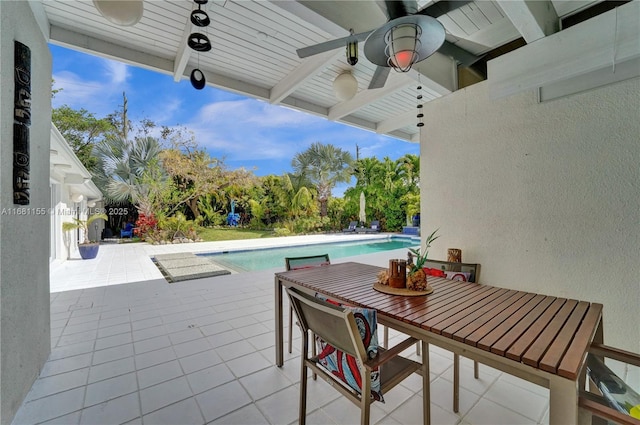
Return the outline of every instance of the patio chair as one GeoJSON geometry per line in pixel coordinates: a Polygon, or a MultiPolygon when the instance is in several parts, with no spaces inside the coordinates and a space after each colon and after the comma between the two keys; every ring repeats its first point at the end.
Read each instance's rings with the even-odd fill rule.
{"type": "MultiPolygon", "coordinates": [[[[297,257],[285,257],[285,264],[287,271],[313,267],[317,267],[330,264],[329,254],[322,254],[320,255],[297,257]]],[[[289,327],[288,352],[292,353],[293,318],[293,308],[290,304],[289,313],[289,327]]]]}
{"type": "Polygon", "coordinates": [[[356,221],[351,221],[348,227],[349,228],[343,229],[343,233],[355,232],[357,227],[358,222],[356,221]]]}
{"type": "Polygon", "coordinates": [[[378,220],[373,220],[370,225],[370,226],[366,231],[366,233],[375,233],[380,232],[380,224],[378,220]]]}
{"type": "MultiPolygon", "coordinates": [[[[299,410],[299,424],[304,425],[306,421],[307,381],[307,368],[318,374],[333,387],[361,409],[360,424],[368,424],[370,419],[370,406],[373,401],[383,401],[383,394],[416,372],[421,372],[423,379],[423,414],[425,424],[429,423],[430,409],[428,355],[423,355],[421,364],[398,355],[417,341],[413,336],[390,349],[369,345],[376,330],[375,310],[355,309],[333,304],[291,288],[286,288],[289,299],[294,308],[303,332],[301,352],[301,367],[299,410]],[[366,322],[372,327],[368,333],[361,334],[356,315],[355,310],[373,312],[372,319],[366,322]],[[308,357],[309,331],[315,333],[320,341],[322,350],[319,356],[308,357]],[[339,361],[339,367],[333,368],[334,361],[339,361]],[[367,339],[368,347],[363,341],[363,336],[367,339]],[[344,364],[353,366],[343,368],[344,364]]],[[[428,353],[428,345],[423,340],[423,353],[428,353]]]]}
{"type": "Polygon", "coordinates": [[[636,425],[640,423],[640,395],[634,391],[631,387],[606,366],[603,359],[608,358],[630,365],[640,367],[640,355],[600,344],[592,344],[588,351],[587,362],[587,376],[589,380],[590,392],[580,388],[578,403],[580,411],[581,423],[605,424],[609,421],[625,425],[636,425]]]}
{"type": "Polygon", "coordinates": [[[125,228],[120,230],[120,237],[122,238],[127,237],[131,238],[133,237],[134,225],[133,223],[127,222],[125,226],[125,228]]]}
{"type": "MultiPolygon", "coordinates": [[[[428,275],[443,277],[464,282],[477,282],[480,270],[480,264],[474,263],[464,263],[450,262],[435,260],[427,260],[424,266],[428,275]]],[[[459,354],[454,353],[453,366],[454,367],[453,386],[454,391],[453,398],[453,411],[457,413],[459,409],[459,354]]],[[[383,335],[384,347],[388,346],[388,327],[385,327],[383,335]]],[[[474,378],[479,379],[479,366],[477,361],[474,361],[474,378]]],[[[420,345],[416,345],[416,354],[420,356],[420,345]]]]}

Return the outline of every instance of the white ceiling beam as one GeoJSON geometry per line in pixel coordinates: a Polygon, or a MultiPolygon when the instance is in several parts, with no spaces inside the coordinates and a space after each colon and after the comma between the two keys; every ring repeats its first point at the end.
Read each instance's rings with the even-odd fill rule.
{"type": "Polygon", "coordinates": [[[385,120],[378,123],[376,127],[376,133],[382,134],[389,133],[393,131],[413,124],[417,124],[417,109],[413,109],[403,113],[389,118],[385,120]]]}
{"type": "Polygon", "coordinates": [[[559,29],[559,19],[552,3],[548,0],[496,0],[509,19],[520,33],[527,43],[531,43],[544,37],[556,33],[559,29]]]}
{"type": "Polygon", "coordinates": [[[55,25],[51,25],[50,36],[50,41],[55,44],[92,54],[141,67],[166,74],[172,74],[173,70],[173,61],[169,59],[163,58],[124,46],[109,42],[84,34],[60,27],[55,25]]]}
{"type": "Polygon", "coordinates": [[[45,40],[49,41],[50,35],[50,26],[48,18],[45,11],[41,0],[29,0],[29,5],[35,18],[38,25],[42,33],[45,38],[45,40]]]}
{"type": "Polygon", "coordinates": [[[295,91],[299,87],[325,69],[339,57],[345,53],[341,51],[330,51],[319,54],[303,59],[301,64],[297,67],[271,89],[269,101],[273,104],[278,103],[295,91]]]}
{"type": "MultiPolygon", "coordinates": [[[[295,109],[302,110],[308,113],[325,118],[327,118],[328,113],[328,109],[306,101],[294,98],[290,96],[281,101],[281,105],[285,106],[289,106],[295,109]]],[[[338,122],[356,127],[362,129],[375,132],[377,126],[375,122],[351,116],[347,116],[342,119],[338,120],[338,122]]],[[[395,131],[388,134],[389,136],[408,141],[416,141],[412,135],[403,131],[395,131]]]]}
{"type": "Polygon", "coordinates": [[[640,2],[633,1],[538,41],[496,58],[488,62],[488,86],[490,95],[494,98],[499,98],[588,74],[601,69],[608,68],[614,73],[616,64],[640,58],[640,2]]]}
{"type": "MultiPolygon", "coordinates": [[[[293,93],[296,89],[328,67],[342,52],[339,50],[326,52],[303,59],[300,65],[297,67],[271,89],[270,99],[270,103],[279,103],[293,93]]],[[[298,19],[304,22],[311,22],[316,28],[327,33],[329,39],[333,37],[337,38],[349,35],[349,31],[329,20],[302,4],[296,1],[284,0],[276,0],[270,2],[287,13],[291,14],[293,18],[298,19]]]]}
{"type": "Polygon", "coordinates": [[[408,86],[414,84],[414,81],[402,74],[391,72],[384,87],[377,89],[366,89],[359,92],[352,99],[338,103],[329,109],[328,118],[334,121],[351,114],[359,109],[368,105],[382,98],[408,86]]]}
{"type": "MultiPolygon", "coordinates": [[[[443,55],[434,55],[423,62],[429,65],[419,70],[422,75],[420,81],[424,86],[441,95],[449,94],[456,89],[455,62],[450,58],[443,55]]],[[[349,34],[346,29],[303,4],[296,1],[284,0],[274,0],[270,2],[300,19],[311,23],[318,28],[325,31],[335,37],[343,37],[349,34]]],[[[329,111],[329,119],[337,120],[389,94],[392,90],[388,89],[390,78],[384,88],[379,89],[362,91],[351,100],[336,105],[329,111]]],[[[288,76],[272,89],[272,103],[277,103],[282,94],[286,93],[285,97],[294,92],[297,86],[293,86],[294,80],[290,83],[286,82],[292,77],[296,77],[295,70],[293,75],[288,76]]],[[[309,72],[310,78],[316,75],[329,64],[321,61],[319,67],[309,72]]],[[[375,7],[371,12],[377,13],[379,19],[384,19],[379,9],[375,7]]],[[[355,3],[351,6],[362,9],[364,3],[355,3]]],[[[402,88],[414,82],[407,81],[399,87],[402,88]]],[[[318,6],[318,10],[322,9],[321,3],[308,3],[318,6]]],[[[373,28],[359,28],[356,32],[368,30],[373,28]]],[[[362,53],[362,47],[365,43],[361,43],[360,53],[362,53]]],[[[417,76],[411,75],[417,81],[417,76]]],[[[344,53],[340,50],[339,55],[344,53]]]]}
{"type": "MultiPolygon", "coordinates": [[[[174,64],[172,60],[156,56],[89,36],[55,26],[51,26],[51,42],[78,50],[137,66],[157,72],[173,75],[174,64]]],[[[203,71],[208,85],[264,100],[269,100],[269,90],[246,82],[222,75],[203,71]]],[[[185,69],[185,75],[189,75],[192,69],[185,69]]]]}
{"type": "Polygon", "coordinates": [[[190,20],[190,14],[186,22],[182,37],[181,43],[174,60],[173,79],[175,82],[179,82],[182,78],[187,65],[192,53],[192,49],[187,44],[189,36],[192,31],[192,24],[190,20]]]}

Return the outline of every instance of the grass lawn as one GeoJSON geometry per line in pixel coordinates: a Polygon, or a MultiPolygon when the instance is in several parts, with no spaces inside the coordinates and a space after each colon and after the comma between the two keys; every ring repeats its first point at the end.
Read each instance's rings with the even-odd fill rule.
{"type": "Polygon", "coordinates": [[[274,233],[271,231],[261,231],[244,229],[230,228],[222,228],[218,229],[208,228],[200,232],[199,235],[204,241],[218,241],[231,240],[250,239],[270,237],[274,237],[274,233]]]}

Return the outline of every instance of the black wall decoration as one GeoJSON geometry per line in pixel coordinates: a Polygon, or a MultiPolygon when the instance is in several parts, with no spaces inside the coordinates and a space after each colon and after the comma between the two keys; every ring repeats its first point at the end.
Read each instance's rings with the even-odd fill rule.
{"type": "Polygon", "coordinates": [[[29,147],[30,139],[29,129],[31,122],[31,64],[29,47],[17,41],[14,41],[14,107],[13,140],[13,194],[14,204],[23,205],[28,205],[30,201],[29,187],[30,183],[30,151],[29,147]]]}

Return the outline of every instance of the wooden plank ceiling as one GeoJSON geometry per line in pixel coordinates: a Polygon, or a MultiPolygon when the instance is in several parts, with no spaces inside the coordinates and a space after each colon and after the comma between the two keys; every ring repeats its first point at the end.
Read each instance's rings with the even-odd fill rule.
{"type": "MultiPolygon", "coordinates": [[[[293,108],[408,141],[419,142],[419,129],[416,125],[416,86],[421,83],[424,102],[449,94],[456,89],[456,62],[438,52],[405,75],[392,71],[384,88],[367,90],[376,68],[365,57],[360,43],[359,63],[352,67],[346,63],[343,47],[301,60],[297,57],[296,49],[348,35],[351,27],[357,32],[372,30],[385,23],[386,18],[375,1],[211,0],[204,7],[212,21],[205,30],[191,25],[189,15],[198,6],[191,0],[145,0],[143,19],[132,27],[117,26],[103,18],[90,0],[35,0],[30,2],[43,32],[52,43],[172,75],[176,81],[187,78],[195,66],[204,71],[208,85],[293,108]],[[358,92],[353,99],[341,103],[335,96],[332,87],[333,80],[344,70],[351,70],[358,83],[358,92]],[[206,32],[213,45],[212,51],[198,54],[186,46],[187,36],[195,31],[206,32]]],[[[568,15],[589,5],[595,1],[559,0],[533,2],[547,4],[539,10],[532,10],[524,0],[477,0],[439,17],[447,32],[447,40],[479,56],[521,37],[529,43],[548,34],[539,22],[568,15]]],[[[418,8],[430,6],[434,1],[418,0],[418,8]]]]}

